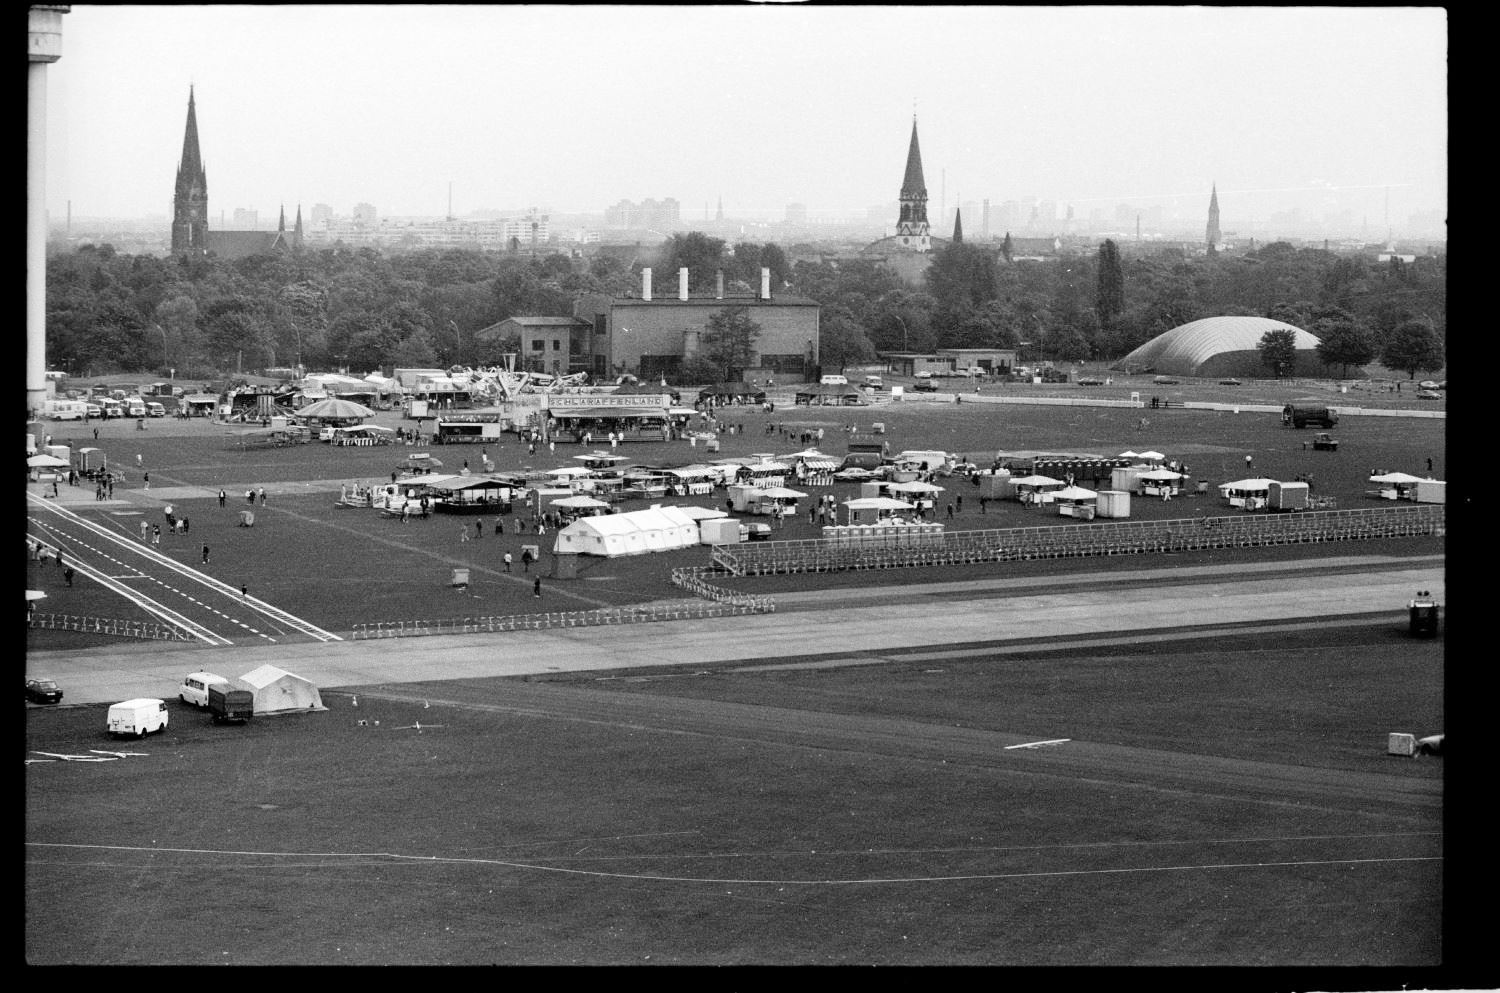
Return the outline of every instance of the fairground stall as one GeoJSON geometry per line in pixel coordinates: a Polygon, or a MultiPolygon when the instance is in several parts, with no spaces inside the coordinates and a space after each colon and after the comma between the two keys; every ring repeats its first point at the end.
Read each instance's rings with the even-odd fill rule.
{"type": "Polygon", "coordinates": [[[1051,502],[1052,494],[1068,485],[1065,481],[1041,475],[1034,474],[1010,479],[1010,488],[1020,502],[1026,505],[1040,505],[1051,502]]]}
{"type": "Polygon", "coordinates": [[[364,447],[393,444],[395,434],[394,429],[378,425],[367,425],[331,428],[331,436],[328,440],[331,445],[339,447],[364,447]]]}
{"type": "Polygon", "coordinates": [[[570,439],[574,442],[598,444],[614,434],[618,441],[664,441],[669,439],[671,419],[668,411],[671,405],[670,396],[663,394],[622,395],[614,394],[568,394],[546,396],[549,439],[558,440],[570,439]]]}
{"type": "Polygon", "coordinates": [[[1053,505],[1057,508],[1058,516],[1067,516],[1085,520],[1093,520],[1097,512],[1097,503],[1099,495],[1096,491],[1076,486],[1070,486],[1054,491],[1051,494],[1053,505]]]}
{"type": "Polygon", "coordinates": [[[432,438],[434,444],[440,445],[463,444],[500,444],[502,431],[507,427],[501,412],[493,410],[442,413],[436,420],[432,438]]]}
{"type": "Polygon", "coordinates": [[[841,464],[841,460],[821,452],[813,447],[802,451],[783,456],[778,456],[778,460],[791,466],[793,474],[798,485],[809,486],[830,486],[834,483],[833,474],[841,464]]]}
{"type": "Polygon", "coordinates": [[[568,495],[570,496],[552,498],[546,507],[557,513],[565,525],[581,518],[598,516],[607,513],[611,505],[605,501],[581,494],[568,495]]]}
{"type": "Polygon", "coordinates": [[[420,491],[431,498],[434,509],[440,512],[463,514],[502,514],[512,512],[513,500],[519,499],[524,502],[526,494],[517,492],[509,482],[486,476],[454,476],[447,479],[424,483],[420,491]]]}
{"type": "Polygon", "coordinates": [[[1368,481],[1377,485],[1379,489],[1367,491],[1367,495],[1380,499],[1409,501],[1427,503],[1446,503],[1446,482],[1429,478],[1420,477],[1400,472],[1371,474],[1368,481]]]}
{"type": "Polygon", "coordinates": [[[712,493],[715,486],[720,485],[723,479],[722,467],[698,464],[667,468],[662,471],[675,481],[675,495],[707,495],[712,493]]]}
{"type": "Polygon", "coordinates": [[[781,486],[762,487],[736,484],[728,487],[728,496],[734,512],[760,516],[793,517],[797,511],[797,501],[809,495],[803,492],[781,486]]]}
{"type": "Polygon", "coordinates": [[[1227,505],[1249,511],[1266,509],[1268,505],[1271,485],[1277,481],[1268,478],[1258,477],[1228,482],[1218,485],[1221,497],[1227,505]]]}

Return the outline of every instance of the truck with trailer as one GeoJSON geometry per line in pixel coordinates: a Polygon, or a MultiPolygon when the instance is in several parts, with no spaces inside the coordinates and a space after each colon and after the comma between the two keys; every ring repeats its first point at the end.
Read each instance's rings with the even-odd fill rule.
{"type": "Polygon", "coordinates": [[[1314,406],[1286,404],[1282,412],[1282,421],[1283,425],[1299,428],[1310,426],[1332,428],[1337,425],[1339,419],[1336,411],[1326,406],[1314,406]]]}

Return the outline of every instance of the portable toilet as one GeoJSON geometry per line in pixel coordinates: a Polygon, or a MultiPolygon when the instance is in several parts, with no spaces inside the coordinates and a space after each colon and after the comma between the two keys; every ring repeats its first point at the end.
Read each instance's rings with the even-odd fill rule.
{"type": "Polygon", "coordinates": [[[1128,518],[1130,514],[1130,493],[1123,490],[1102,490],[1097,493],[1097,516],[1101,518],[1128,518]]]}
{"type": "Polygon", "coordinates": [[[1305,510],[1308,506],[1309,486],[1304,482],[1290,482],[1270,481],[1268,489],[1268,509],[1275,511],[1305,510]]]}
{"type": "Polygon", "coordinates": [[[70,446],[53,444],[46,447],[46,454],[62,460],[71,464],[72,456],[72,450],[70,446]]]}

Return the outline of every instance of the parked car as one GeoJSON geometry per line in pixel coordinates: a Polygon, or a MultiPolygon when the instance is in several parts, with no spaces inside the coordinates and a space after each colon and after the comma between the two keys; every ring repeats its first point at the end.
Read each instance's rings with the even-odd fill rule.
{"type": "Polygon", "coordinates": [[[52,679],[32,679],[25,682],[25,695],[27,701],[42,704],[54,704],[59,703],[63,696],[63,692],[52,679]]]}
{"type": "Polygon", "coordinates": [[[1339,442],[1327,433],[1319,433],[1314,436],[1311,444],[1314,450],[1338,451],[1339,442]]]}
{"type": "Polygon", "coordinates": [[[1219,381],[1219,385],[1232,386],[1237,386],[1242,385],[1240,380],[1233,378],[1224,378],[1219,381]]]}
{"type": "Polygon", "coordinates": [[[1428,390],[1436,390],[1441,388],[1439,383],[1436,381],[1426,380],[1420,382],[1418,385],[1419,389],[1428,390]]]}
{"type": "Polygon", "coordinates": [[[1427,399],[1431,400],[1438,399],[1443,399],[1443,394],[1438,391],[1430,389],[1425,389],[1417,391],[1416,397],[1420,399],[1427,399]]]}
{"type": "Polygon", "coordinates": [[[1096,377],[1083,377],[1076,380],[1078,386],[1100,386],[1104,385],[1104,380],[1096,377]]]}
{"type": "Polygon", "coordinates": [[[1178,378],[1165,375],[1158,375],[1153,379],[1153,383],[1160,385],[1177,385],[1181,382],[1178,378]]]}
{"type": "Polygon", "coordinates": [[[924,392],[937,392],[937,385],[929,378],[927,379],[918,379],[911,388],[915,391],[924,392]]]}

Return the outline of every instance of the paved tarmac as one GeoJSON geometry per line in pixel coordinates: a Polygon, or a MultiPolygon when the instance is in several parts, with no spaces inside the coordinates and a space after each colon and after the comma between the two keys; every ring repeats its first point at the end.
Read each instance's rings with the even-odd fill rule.
{"type": "Polygon", "coordinates": [[[1226,638],[1272,638],[1275,627],[1387,619],[1393,627],[1405,626],[1405,603],[1418,588],[1444,600],[1443,557],[1391,558],[1345,556],[1285,563],[1135,570],[1101,584],[1096,577],[1055,577],[776,594],[790,609],[771,614],[634,625],[468,635],[220,648],[174,648],[159,644],[29,654],[28,673],[58,679],[70,704],[107,703],[138,696],[171,697],[185,673],[200,669],[236,677],[268,662],[328,688],[690,664],[768,663],[819,656],[853,665],[879,653],[986,644],[998,651],[1052,639],[1127,641],[1178,636],[1186,631],[1256,624],[1256,629],[1221,634],[1226,638]]]}

